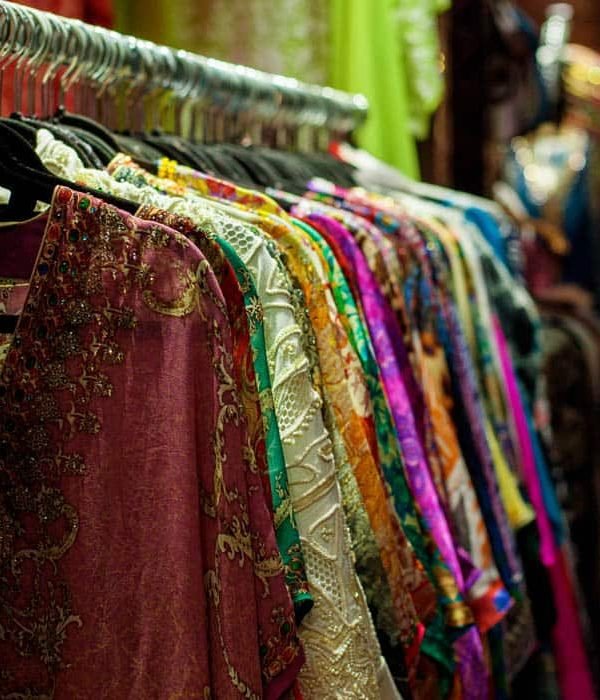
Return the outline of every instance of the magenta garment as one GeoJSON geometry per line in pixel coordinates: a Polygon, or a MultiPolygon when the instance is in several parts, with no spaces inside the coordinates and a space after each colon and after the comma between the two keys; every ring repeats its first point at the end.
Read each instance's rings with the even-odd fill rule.
{"type": "Polygon", "coordinates": [[[557,620],[552,633],[553,648],[561,694],[564,700],[596,700],[590,668],[585,649],[576,599],[565,552],[559,549],[554,564],[549,567],[557,613],[557,620]]]}
{"type": "Polygon", "coordinates": [[[279,698],[293,684],[303,658],[261,478],[254,467],[232,367],[232,339],[224,299],[208,262],[193,243],[160,224],[141,221],[96,199],[58,187],[49,214],[9,230],[0,228],[0,275],[4,274],[5,251],[22,249],[9,266],[11,274],[23,275],[15,263],[29,259],[28,275],[34,269],[27,299],[0,376],[0,697],[45,697],[57,700],[116,698],[279,698]],[[30,243],[42,220],[46,225],[38,241],[39,257],[30,243]]]}
{"type": "MultiPolygon", "coordinates": [[[[354,265],[361,295],[361,300],[387,396],[401,446],[406,472],[413,495],[444,560],[458,585],[460,592],[464,593],[465,585],[459,559],[445,514],[439,499],[422,444],[419,437],[403,374],[410,369],[409,362],[401,332],[394,314],[382,293],[359,247],[349,232],[338,222],[320,214],[310,214],[309,219],[315,221],[340,244],[354,265]]],[[[473,626],[454,642],[464,687],[463,696],[471,700],[488,698],[488,675],[481,639],[477,630],[473,626]]]]}
{"type": "Polygon", "coordinates": [[[503,377],[505,383],[510,404],[510,409],[514,419],[520,451],[522,458],[522,471],[528,494],[536,513],[536,518],[540,536],[541,552],[541,560],[548,567],[555,563],[557,547],[552,528],[545,505],[535,461],[535,457],[524,409],[512,361],[504,333],[498,319],[494,317],[493,321],[494,331],[499,352],[503,377]]]}
{"type": "Polygon", "coordinates": [[[535,509],[541,544],[541,558],[550,575],[557,614],[557,619],[552,635],[559,682],[563,698],[573,698],[579,700],[592,700],[595,696],[583,639],[577,604],[564,552],[557,546],[545,506],[524,409],[506,339],[498,319],[494,317],[494,330],[499,350],[503,374],[516,427],[522,459],[523,474],[530,498],[535,509]]]}
{"type": "Polygon", "coordinates": [[[444,559],[462,591],[464,584],[459,560],[445,515],[441,505],[418,433],[404,376],[411,370],[402,335],[393,312],[381,292],[373,274],[369,268],[360,249],[349,232],[339,223],[327,217],[312,213],[309,218],[315,221],[332,233],[345,249],[351,253],[362,297],[362,304],[378,362],[384,382],[384,387],[392,413],[402,448],[402,452],[411,489],[429,529],[432,533],[444,559]]]}

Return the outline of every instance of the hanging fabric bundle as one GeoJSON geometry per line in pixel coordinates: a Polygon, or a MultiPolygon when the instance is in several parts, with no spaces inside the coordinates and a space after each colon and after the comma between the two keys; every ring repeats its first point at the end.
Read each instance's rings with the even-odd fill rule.
{"type": "Polygon", "coordinates": [[[2,2],[0,70],[15,63],[16,113],[0,119],[0,184],[6,192],[0,220],[0,698],[354,698],[366,700],[506,697],[528,682],[558,684],[566,697],[594,698],[563,519],[534,417],[542,391],[539,317],[508,251],[502,211],[488,202],[411,183],[346,143],[367,112],[364,98],[216,62],[2,2]]]}

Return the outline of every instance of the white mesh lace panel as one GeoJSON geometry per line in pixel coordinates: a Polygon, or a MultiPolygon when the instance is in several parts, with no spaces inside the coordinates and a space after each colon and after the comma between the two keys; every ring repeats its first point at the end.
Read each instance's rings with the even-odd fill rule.
{"type": "Polygon", "coordinates": [[[337,609],[343,609],[344,604],[344,600],[341,594],[342,586],[340,586],[339,574],[337,566],[335,561],[330,561],[313,550],[308,543],[304,543],[303,549],[306,563],[308,568],[315,573],[315,579],[318,580],[319,587],[323,594],[334,604],[337,609]]]}
{"type": "Polygon", "coordinates": [[[257,244],[256,237],[249,236],[242,226],[232,225],[229,221],[225,220],[220,228],[220,233],[222,237],[227,239],[229,243],[233,246],[242,259],[247,258],[251,255],[257,244]]]}
{"type": "Polygon", "coordinates": [[[319,398],[312,397],[306,385],[308,379],[307,370],[294,375],[280,387],[278,391],[274,392],[274,401],[282,438],[285,443],[291,443],[307,428],[315,413],[320,409],[321,405],[319,398]]]}

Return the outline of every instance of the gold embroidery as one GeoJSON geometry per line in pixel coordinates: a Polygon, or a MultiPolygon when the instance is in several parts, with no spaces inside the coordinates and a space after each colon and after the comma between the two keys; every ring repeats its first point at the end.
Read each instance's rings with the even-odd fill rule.
{"type": "Polygon", "coordinates": [[[6,359],[12,340],[12,336],[8,335],[0,334],[0,369],[1,369],[6,359]]]}
{"type": "MultiPolygon", "coordinates": [[[[213,452],[215,460],[215,465],[213,481],[213,493],[202,493],[202,502],[205,513],[212,517],[216,517],[218,504],[223,496],[228,500],[232,501],[237,498],[236,492],[228,492],[225,484],[223,468],[226,458],[224,450],[225,445],[224,432],[224,427],[227,420],[239,421],[241,416],[235,383],[231,370],[232,359],[224,352],[219,356],[213,356],[213,366],[219,381],[217,392],[219,411],[216,421],[215,430],[211,438],[213,452]],[[235,401],[226,401],[227,394],[236,397],[235,401]]],[[[222,347],[221,332],[218,321],[214,320],[208,325],[216,342],[222,347]]]]}
{"type": "MultiPolygon", "coordinates": [[[[243,419],[232,371],[233,367],[233,359],[224,344],[218,321],[213,321],[209,326],[213,355],[213,363],[218,381],[217,393],[219,409],[215,422],[215,428],[212,440],[215,461],[213,483],[213,493],[202,493],[202,503],[207,514],[216,517],[218,504],[223,497],[231,502],[239,500],[239,493],[227,490],[224,474],[224,465],[226,457],[224,453],[225,438],[224,433],[226,423],[230,421],[237,423],[243,419]]],[[[228,526],[227,532],[218,534],[215,547],[215,569],[207,572],[205,576],[205,586],[210,601],[218,609],[221,600],[219,566],[219,553],[223,554],[231,560],[239,557],[241,567],[246,557],[251,563],[256,577],[262,582],[265,596],[269,594],[269,578],[283,573],[283,565],[278,553],[270,557],[257,555],[249,528],[248,514],[244,510],[241,517],[234,516],[228,526]]],[[[236,669],[227,649],[221,625],[221,616],[216,615],[221,650],[231,682],[241,696],[250,700],[258,700],[262,695],[254,692],[242,678],[236,669]]],[[[247,469],[256,471],[253,452],[249,444],[242,447],[247,469]]],[[[266,670],[263,663],[263,675],[266,670]]],[[[282,640],[277,639],[278,646],[282,640]]],[[[204,269],[205,274],[209,271],[204,269]]]]}
{"type": "Polygon", "coordinates": [[[292,506],[291,499],[288,498],[282,501],[274,514],[274,523],[276,528],[280,526],[286,519],[292,517],[292,506]]]}
{"type": "Polygon", "coordinates": [[[202,296],[207,296],[220,311],[224,317],[227,317],[227,309],[223,298],[215,293],[211,284],[208,283],[207,279],[208,273],[213,274],[212,266],[210,264],[208,260],[202,260],[199,265],[196,275],[196,286],[198,286],[202,296]]]}
{"type": "MultiPolygon", "coordinates": [[[[264,433],[260,434],[261,423],[256,412],[259,400],[256,384],[250,374],[251,365],[234,365],[233,359],[220,333],[221,327],[208,325],[211,353],[216,372],[219,409],[213,425],[217,438],[213,443],[215,462],[218,466],[213,494],[201,493],[203,508],[210,513],[215,507],[216,493],[221,494],[223,476],[221,446],[224,428],[228,422],[235,424],[246,415],[249,434],[241,450],[247,473],[260,479],[257,457],[263,447],[264,433]],[[240,396],[235,392],[232,378],[239,383],[240,396]],[[231,404],[228,410],[221,410],[227,402],[231,404]],[[239,406],[242,399],[244,410],[239,406]]],[[[255,576],[263,581],[263,587],[268,593],[269,577],[281,575],[284,568],[275,548],[270,556],[266,553],[260,537],[251,532],[245,504],[240,500],[241,514],[227,522],[223,520],[224,531],[216,543],[215,568],[205,574],[205,585],[210,603],[217,609],[221,604],[219,568],[219,552],[232,560],[237,556],[241,565],[244,559],[250,562],[255,576]]],[[[196,224],[187,219],[148,206],[141,210],[142,218],[160,221],[188,235],[207,256],[208,265],[204,260],[200,263],[197,274],[200,291],[200,301],[209,300],[225,319],[229,314],[229,307],[216,289],[213,271],[225,272],[224,258],[216,243],[206,246],[205,226],[200,236],[196,224]]],[[[297,657],[300,649],[296,635],[293,612],[290,607],[287,618],[284,613],[270,623],[280,622],[279,630],[264,639],[267,628],[264,623],[258,626],[261,645],[261,666],[264,680],[268,683],[297,657]]],[[[234,668],[220,626],[218,626],[223,657],[227,665],[229,675],[237,689],[246,696],[252,697],[254,692],[247,689],[247,684],[240,682],[239,675],[234,668]]],[[[243,277],[243,285],[250,289],[252,284],[247,272],[243,277]]],[[[206,321],[215,314],[206,312],[201,307],[200,311],[206,321]]],[[[299,550],[293,559],[304,564],[299,550]]],[[[237,340],[239,328],[234,325],[232,329],[237,340]]],[[[238,494],[230,490],[231,504],[238,494]]],[[[255,492],[256,480],[248,489],[255,492]]],[[[242,348],[248,340],[242,335],[242,348]]],[[[257,305],[254,319],[261,310],[257,305]]]]}
{"type": "MultiPolygon", "coordinates": [[[[57,673],[69,665],[62,652],[68,635],[82,624],[61,569],[61,560],[76,543],[79,525],[78,511],[61,490],[61,479],[84,475],[89,468],[82,455],[67,450],[69,441],[79,434],[96,435],[103,428],[95,407],[98,401],[113,396],[113,386],[103,367],[123,363],[125,356],[119,339],[136,327],[132,308],[114,308],[103,280],[110,280],[117,298],[127,298],[136,286],[148,291],[155,280],[154,270],[141,260],[145,249],[165,245],[171,239],[158,229],[148,237],[136,236],[135,221],[104,204],[60,187],[56,194],[31,291],[18,331],[9,348],[0,378],[0,643],[12,648],[14,654],[39,662],[35,687],[22,688],[7,672],[0,672],[0,696],[15,699],[53,699],[57,673]]],[[[182,309],[189,305],[191,278],[185,280],[182,309]]]]}
{"type": "Polygon", "coordinates": [[[178,317],[183,317],[191,314],[198,305],[199,295],[199,289],[195,275],[188,271],[178,271],[178,277],[182,284],[183,288],[178,297],[168,301],[164,300],[159,300],[153,292],[149,290],[143,291],[143,298],[145,303],[149,308],[158,313],[169,316],[178,317]]]}

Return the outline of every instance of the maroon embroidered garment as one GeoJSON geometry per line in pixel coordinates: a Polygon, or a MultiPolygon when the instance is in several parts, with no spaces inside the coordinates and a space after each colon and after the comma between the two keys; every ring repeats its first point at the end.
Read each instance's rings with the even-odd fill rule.
{"type": "Polygon", "coordinates": [[[59,187],[49,214],[22,226],[0,229],[0,277],[25,278],[35,268],[16,332],[8,344],[0,378],[0,697],[75,698],[278,698],[292,685],[303,660],[270,516],[233,376],[231,336],[224,300],[207,260],[189,240],[157,223],[144,222],[88,196],[59,187]]]}

